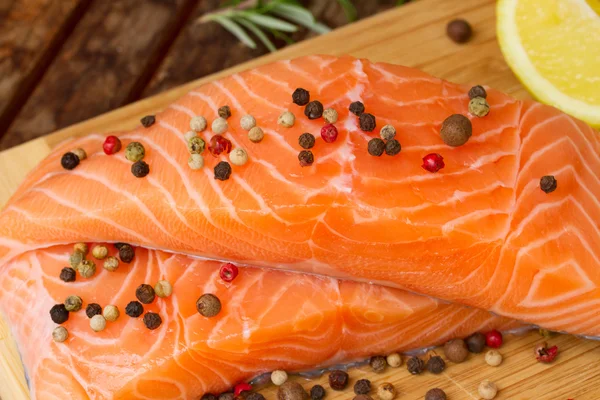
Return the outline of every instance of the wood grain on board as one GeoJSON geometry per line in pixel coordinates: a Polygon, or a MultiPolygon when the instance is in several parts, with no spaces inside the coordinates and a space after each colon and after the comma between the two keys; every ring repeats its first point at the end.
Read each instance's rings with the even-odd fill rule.
{"type": "MultiPolygon", "coordinates": [[[[460,83],[486,84],[521,98],[529,97],[505,64],[495,39],[494,0],[465,0],[460,2],[443,0],[422,0],[339,29],[330,34],[306,41],[260,58],[130,105],[0,153],[0,206],[4,204],[26,174],[59,142],[69,137],[91,133],[127,129],[139,124],[140,117],[160,110],[194,87],[214,79],[275,60],[310,54],[349,54],[377,61],[384,61],[414,66],[435,75],[460,83]],[[468,19],[475,28],[475,36],[468,45],[458,45],[450,42],[445,35],[445,25],[451,19],[459,16],[468,19]]],[[[422,400],[426,391],[433,387],[441,387],[447,392],[450,400],[478,400],[477,387],[483,378],[496,382],[500,389],[497,399],[526,400],[598,400],[600,391],[597,387],[600,376],[600,342],[559,335],[549,339],[550,344],[559,346],[560,354],[555,363],[549,365],[537,363],[533,356],[534,345],[544,340],[533,332],[522,336],[510,337],[500,351],[505,357],[503,364],[495,368],[485,365],[483,355],[472,355],[466,363],[449,365],[442,375],[425,374],[418,376],[409,375],[404,366],[397,369],[388,368],[383,374],[374,374],[365,367],[351,369],[351,384],[362,377],[372,380],[375,386],[385,381],[394,383],[398,391],[397,400],[422,400]]],[[[8,399],[21,400],[27,397],[21,366],[11,337],[5,324],[0,323],[0,351],[4,356],[0,362],[0,395],[8,399]]],[[[328,391],[328,400],[346,400],[353,397],[351,386],[343,392],[328,391]]],[[[326,384],[326,376],[309,381],[293,376],[307,388],[316,383],[326,384]]],[[[260,390],[270,400],[275,398],[276,388],[270,384],[260,390]]]]}

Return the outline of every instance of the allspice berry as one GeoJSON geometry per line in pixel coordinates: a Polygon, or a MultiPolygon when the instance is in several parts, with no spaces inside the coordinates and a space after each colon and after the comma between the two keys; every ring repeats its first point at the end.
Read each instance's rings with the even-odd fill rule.
{"type": "Polygon", "coordinates": [[[202,315],[206,317],[213,317],[219,314],[221,310],[222,306],[220,300],[215,295],[207,293],[202,295],[197,301],[196,304],[197,311],[202,315]]]}
{"type": "Polygon", "coordinates": [[[296,382],[287,381],[279,386],[277,393],[277,400],[305,400],[308,398],[308,394],[300,384],[296,382]]]}
{"type": "Polygon", "coordinates": [[[377,395],[380,400],[392,400],[396,395],[396,390],[393,384],[386,382],[380,385],[377,390],[377,395]]]}
{"type": "Polygon", "coordinates": [[[445,343],[444,348],[444,352],[447,359],[452,362],[457,363],[461,363],[467,359],[469,353],[465,342],[461,339],[454,339],[445,343]]]}
{"type": "Polygon", "coordinates": [[[371,357],[369,363],[374,372],[378,372],[377,373],[381,372],[386,369],[385,368],[387,364],[385,357],[381,356],[373,356],[375,357],[371,357]]]}
{"type": "Polygon", "coordinates": [[[456,19],[448,23],[447,28],[447,34],[451,40],[457,43],[465,43],[471,38],[472,34],[472,29],[470,25],[466,20],[462,19],[456,19]]]}
{"type": "Polygon", "coordinates": [[[472,134],[472,125],[470,120],[462,114],[454,114],[445,119],[442,125],[440,133],[442,139],[447,145],[455,147],[463,145],[468,141],[472,134]]]}
{"type": "Polygon", "coordinates": [[[443,390],[438,388],[433,388],[435,389],[431,389],[426,393],[425,398],[425,400],[447,400],[447,396],[443,390]]]}

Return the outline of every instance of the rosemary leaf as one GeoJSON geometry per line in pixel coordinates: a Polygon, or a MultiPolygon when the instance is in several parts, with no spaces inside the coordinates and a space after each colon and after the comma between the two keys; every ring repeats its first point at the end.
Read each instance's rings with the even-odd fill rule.
{"type": "Polygon", "coordinates": [[[237,22],[245,27],[259,39],[267,48],[270,52],[274,52],[277,50],[275,46],[271,41],[265,34],[257,25],[250,21],[239,17],[236,21],[237,22]]]}
{"type": "Polygon", "coordinates": [[[253,12],[245,11],[243,15],[245,19],[249,20],[258,25],[271,29],[273,29],[284,32],[293,32],[297,31],[297,27],[294,25],[281,19],[265,15],[260,14],[253,12]]]}
{"type": "Polygon", "coordinates": [[[256,45],[255,41],[234,21],[222,15],[214,15],[209,19],[216,21],[221,25],[227,30],[234,35],[243,43],[250,48],[255,49],[256,45]]]}

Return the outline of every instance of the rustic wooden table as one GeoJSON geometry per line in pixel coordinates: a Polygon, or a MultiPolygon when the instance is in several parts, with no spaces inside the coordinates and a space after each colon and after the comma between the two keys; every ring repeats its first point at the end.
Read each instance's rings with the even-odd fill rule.
{"type": "MultiPolygon", "coordinates": [[[[218,8],[222,0],[0,0],[0,151],[168,89],[260,56],[268,51],[264,46],[253,50],[244,46],[215,22],[199,25],[194,22],[204,14],[218,8]]],[[[318,20],[333,28],[349,23],[336,0],[303,0],[304,4],[309,8],[318,20]]],[[[398,0],[354,0],[359,20],[394,6],[398,0]]],[[[293,34],[297,42],[313,35],[305,29],[293,34]]],[[[285,42],[274,42],[280,47],[285,42]]]]}

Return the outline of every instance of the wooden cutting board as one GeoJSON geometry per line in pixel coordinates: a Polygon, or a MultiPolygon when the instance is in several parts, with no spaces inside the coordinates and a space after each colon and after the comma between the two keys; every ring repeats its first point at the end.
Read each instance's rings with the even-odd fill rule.
{"type": "MultiPolygon", "coordinates": [[[[157,112],[194,87],[211,80],[278,59],[286,59],[308,54],[348,54],[376,61],[383,61],[417,67],[433,75],[461,83],[489,85],[520,98],[528,98],[527,93],[512,74],[502,57],[495,37],[495,0],[419,0],[410,4],[345,27],[329,34],[288,47],[280,51],[130,105],[0,153],[0,207],[4,204],[30,170],[59,142],[69,137],[98,132],[129,129],[138,124],[140,117],[157,112]],[[456,17],[466,18],[476,31],[473,40],[465,45],[458,45],[450,41],[445,34],[446,23],[456,17]]],[[[411,377],[404,366],[397,369],[388,368],[384,373],[374,374],[367,366],[350,370],[351,384],[362,378],[369,378],[375,386],[383,382],[392,382],[398,389],[397,399],[423,399],[427,390],[434,387],[444,388],[450,400],[478,399],[477,386],[484,379],[495,381],[500,389],[497,399],[523,400],[527,399],[546,400],[600,400],[600,346],[600,342],[559,335],[549,339],[550,343],[558,345],[561,353],[552,365],[544,365],[536,362],[533,356],[533,347],[543,340],[536,332],[516,337],[510,337],[500,350],[505,358],[502,366],[494,368],[485,364],[483,355],[471,356],[467,362],[449,366],[442,375],[425,374],[411,377]]],[[[19,400],[29,398],[22,367],[14,341],[6,324],[0,320],[0,396],[5,400],[19,400]]],[[[328,391],[328,399],[351,399],[353,395],[351,386],[344,392],[328,391]]],[[[310,381],[300,377],[293,377],[307,388],[318,382],[329,388],[324,377],[310,381]]],[[[276,388],[269,384],[261,390],[269,400],[276,398],[276,388]]]]}

